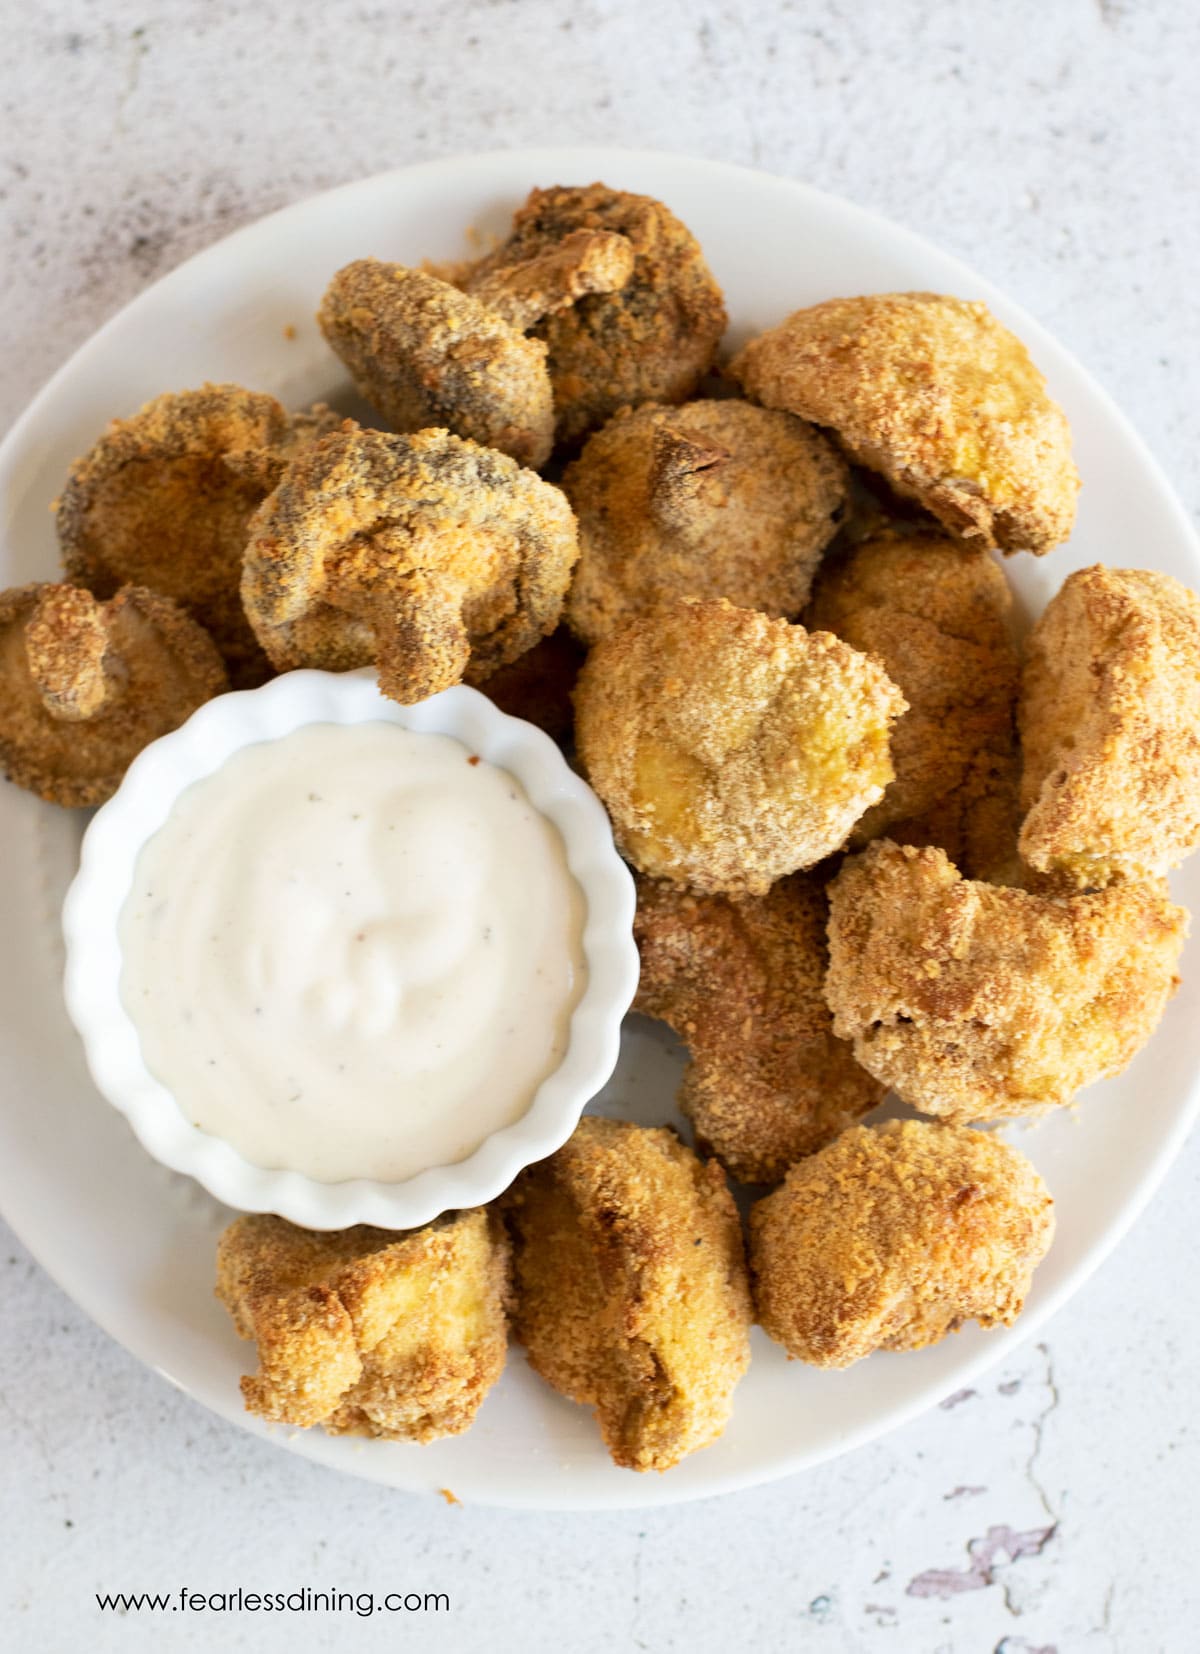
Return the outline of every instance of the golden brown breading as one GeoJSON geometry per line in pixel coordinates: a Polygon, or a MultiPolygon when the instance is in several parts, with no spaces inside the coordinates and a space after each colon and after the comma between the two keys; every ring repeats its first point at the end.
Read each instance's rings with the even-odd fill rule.
{"type": "Polygon", "coordinates": [[[141,587],[124,587],[109,602],[99,603],[90,592],[67,585],[35,584],[0,593],[0,762],[10,780],[51,802],[71,806],[96,806],[113,794],[132,759],[153,740],[182,724],[198,706],[229,687],[224,668],[213,641],[177,604],[141,587]]]}
{"type": "Polygon", "coordinates": [[[287,431],[280,443],[269,448],[243,450],[225,455],[223,462],[228,469],[254,483],[262,499],[278,486],[288,466],[305,450],[323,437],[338,431],[357,430],[357,423],[325,403],[317,402],[304,409],[288,415],[287,431]]]}
{"type": "Polygon", "coordinates": [[[856,848],[885,832],[899,843],[937,844],[968,877],[991,878],[1007,870],[1014,858],[1017,824],[1017,762],[1014,717],[1019,667],[1011,630],[1012,598],[1002,572],[988,552],[968,550],[935,531],[879,534],[821,570],[806,624],[834,632],[854,648],[877,656],[910,705],[893,730],[891,750],[896,776],[883,797],[856,825],[850,841],[856,848]]]}
{"type": "Polygon", "coordinates": [[[797,874],[775,884],[766,896],[741,899],[684,894],[661,882],[639,878],[635,935],[641,955],[641,973],[634,1009],[667,1022],[687,1046],[691,1057],[677,1101],[693,1125],[702,1151],[715,1153],[733,1176],[743,1182],[776,1183],[794,1161],[817,1150],[878,1103],[885,1089],[855,1062],[849,1044],[835,1037],[823,993],[828,906],[820,879],[797,874]]]}
{"type": "Polygon", "coordinates": [[[578,636],[591,645],[608,634],[619,620],[673,598],[719,598],[778,617],[796,619],[805,602],[820,555],[836,532],[846,496],[847,468],[825,437],[792,416],[733,400],[696,401],[674,409],[651,403],[619,413],[588,441],[581,455],[565,472],[562,485],[578,517],[581,554],[567,602],[567,619],[578,636]]]}
{"type": "Polygon", "coordinates": [[[563,742],[571,735],[574,716],[572,694],[585,653],[563,624],[514,661],[491,674],[479,687],[504,713],[533,723],[556,741],[563,742]]]}
{"type": "Polygon", "coordinates": [[[514,1238],[515,1332],[537,1373],[570,1399],[595,1408],[602,1435],[615,1464],[637,1470],[664,1470],[718,1438],[730,1416],[733,1390],[749,1363],[750,1301],[739,1218],[719,1166],[701,1162],[671,1131],[586,1116],[563,1149],[522,1173],[505,1201],[514,1238]]]}
{"type": "Polygon", "coordinates": [[[1169,576],[1144,570],[1112,570],[1099,565],[1071,574],[1038,621],[1029,640],[1019,710],[1024,765],[1020,802],[1027,813],[1018,840],[1021,854],[1033,868],[1081,886],[1101,886],[1118,879],[1158,876],[1175,866],[1200,842],[1200,597],[1169,576]]]}
{"type": "Polygon", "coordinates": [[[233,385],[206,385],[202,389],[160,395],[129,419],[115,421],[90,451],[74,464],[57,506],[57,527],[65,568],[71,580],[106,599],[126,582],[147,587],[179,602],[212,634],[236,687],[251,687],[271,674],[242,609],[238,589],[249,518],[273,483],[264,456],[293,444],[297,429],[277,400],[233,385]]]}
{"type": "Polygon", "coordinates": [[[1178,980],[1174,972],[1187,928],[1187,913],[1169,902],[1164,885],[1120,884],[1102,892],[1062,897],[965,881],[939,849],[902,847],[884,839],[846,863],[830,887],[830,963],[825,989],[838,1036],[852,1040],[858,1061],[916,1109],[958,1123],[1037,1113],[1068,1102],[1081,1087],[1120,1072],[1150,1037],[1178,980]]]}
{"type": "Polygon", "coordinates": [[[575,443],[622,407],[650,400],[676,404],[691,395],[710,366],[727,320],[722,297],[694,237],[666,207],[652,198],[615,191],[599,183],[584,187],[557,186],[534,190],[516,216],[507,241],[467,271],[462,282],[468,292],[484,294],[497,303],[497,283],[516,280],[519,267],[544,258],[579,231],[604,232],[627,239],[634,258],[627,278],[616,291],[584,293],[573,303],[543,316],[533,331],[548,347],[547,363],[553,385],[559,443],[575,443]]]}
{"type": "Polygon", "coordinates": [[[250,524],[242,585],[244,606],[268,655],[279,671],[306,665],[339,671],[376,663],[383,692],[402,703],[420,700],[464,678],[477,683],[533,646],[556,626],[577,552],[574,518],[562,493],[506,456],[440,430],[394,435],[351,428],[324,438],[295,461],[250,524]]]}
{"type": "Polygon", "coordinates": [[[793,1356],[827,1369],[846,1367],[877,1349],[908,1350],[929,1346],[971,1319],[986,1328],[1014,1322],[1023,1305],[1034,1270],[1051,1245],[1055,1224],[1052,1198],[1026,1157],[990,1133],[930,1122],[892,1120],[874,1127],[852,1127],[821,1152],[794,1165],[782,1187],[757,1203],[750,1213],[751,1254],[757,1314],[765,1331],[793,1356]]]}
{"type": "Polygon", "coordinates": [[[754,399],[833,429],[851,459],[884,475],[898,493],[915,499],[951,531],[974,545],[1043,554],[1068,537],[1072,528],[1079,480],[1070,455],[1070,428],[1023,345],[978,302],[919,292],[836,299],[799,311],[746,346],[729,369],[754,399]]]}
{"type": "Polygon", "coordinates": [[[269,1215],[240,1216],[223,1232],[218,1249],[217,1293],[231,1313],[240,1336],[257,1341],[260,1372],[240,1380],[247,1410],[267,1419],[305,1427],[320,1423],[329,1434],[354,1434],[423,1442],[464,1431],[505,1366],[509,1247],[499,1222],[482,1207],[445,1216],[422,1230],[399,1233],[362,1226],[334,1232],[311,1232],[269,1215]]]}
{"type": "Polygon", "coordinates": [[[538,468],[550,457],[554,427],[553,397],[543,344],[524,335],[476,299],[423,271],[368,258],[355,261],[336,272],[322,300],[317,319],[327,341],[348,368],[358,390],[396,431],[409,432],[437,426],[504,452],[522,464],[538,468]]]}
{"type": "Polygon", "coordinates": [[[642,872],[705,892],[763,894],[773,881],[840,848],[862,812],[878,800],[893,774],[888,752],[888,725],[906,703],[878,664],[835,638],[721,602],[667,604],[623,623],[589,654],[576,693],[578,751],[589,780],[610,811],[618,846],[642,872]]]}

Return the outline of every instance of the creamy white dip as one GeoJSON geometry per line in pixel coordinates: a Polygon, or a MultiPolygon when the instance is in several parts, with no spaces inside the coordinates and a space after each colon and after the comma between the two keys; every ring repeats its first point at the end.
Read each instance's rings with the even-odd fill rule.
{"type": "Polygon", "coordinates": [[[584,986],[582,893],[567,866],[562,839],[513,778],[452,739],[376,722],[349,726],[318,724],[243,750],[181,795],[164,824],[143,847],[121,917],[122,999],[139,1032],[144,1060],[190,1120],[264,1168],[286,1168],[328,1183],[361,1176],[391,1182],[467,1157],[493,1132],[521,1117],[566,1050],[570,1018],[584,986]]]}

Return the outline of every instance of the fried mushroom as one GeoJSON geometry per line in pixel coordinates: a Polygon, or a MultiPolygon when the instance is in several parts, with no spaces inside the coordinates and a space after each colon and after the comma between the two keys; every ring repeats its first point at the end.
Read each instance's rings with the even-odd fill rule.
{"type": "Polygon", "coordinates": [[[1079,481],[1071,456],[1069,424],[1021,342],[992,316],[985,304],[916,291],[831,300],[797,312],[744,347],[729,370],[753,399],[833,430],[851,460],[882,474],[899,494],[914,499],[956,536],[970,544],[1043,554],[1070,536],[1079,481]]]}
{"type": "Polygon", "coordinates": [[[823,993],[828,906],[820,879],[797,874],[776,883],[766,895],[734,901],[722,896],[694,896],[657,881],[639,879],[635,934],[641,956],[641,974],[633,1009],[666,1022],[687,1046],[690,1059],[678,1098],[680,1110],[692,1121],[701,1151],[715,1154],[734,1178],[747,1183],[777,1183],[794,1161],[817,1150],[882,1100],[885,1088],[858,1066],[848,1043],[835,1037],[823,993]]]}
{"type": "Polygon", "coordinates": [[[1144,570],[1116,570],[1097,565],[1071,574],[1038,621],[1028,642],[1019,709],[1023,762],[1020,803],[1026,812],[1018,843],[1022,857],[1036,871],[1083,888],[1160,875],[1176,865],[1200,843],[1200,597],[1168,575],[1144,570]]]}
{"type": "Polygon", "coordinates": [[[217,1291],[242,1337],[256,1341],[259,1371],[240,1380],[247,1410],[263,1418],[302,1427],[321,1424],[327,1432],[423,1442],[465,1431],[503,1368],[506,1355],[509,1248],[500,1223],[483,1208],[448,1215],[419,1231],[401,1233],[360,1226],[341,1231],[312,1232],[270,1215],[241,1215],[224,1231],[218,1246],[217,1291]]]}
{"type": "Polygon", "coordinates": [[[521,1174],[505,1202],[514,1242],[515,1331],[536,1371],[564,1396],[594,1409],[613,1462],[634,1470],[665,1470],[718,1438],[730,1416],[734,1388],[748,1366],[751,1311],[739,1217],[718,1165],[701,1162],[671,1131],[586,1116],[564,1148],[521,1174]]]}
{"type": "Polygon", "coordinates": [[[971,1319],[986,1328],[1014,1323],[1028,1293],[1033,1273],[1052,1242],[1055,1227],[1052,1198],[1028,1159],[992,1134],[924,1121],[894,1120],[872,1127],[854,1126],[822,1151],[794,1165],[783,1185],[755,1205],[750,1216],[752,1267],[757,1315],[765,1331],[792,1356],[820,1367],[843,1369],[877,1349],[912,1350],[930,1346],[971,1319]]]}
{"type": "Polygon", "coordinates": [[[939,849],[903,847],[884,839],[845,863],[830,887],[830,960],[825,989],[837,1036],[851,1040],[859,1063],[921,1112],[959,1123],[1035,1114],[1070,1101],[1083,1086],[1120,1072],[1149,1039],[1178,983],[1175,971],[1189,918],[1156,883],[1126,883],[1100,892],[1060,897],[964,880],[939,849]]]}
{"type": "Polygon", "coordinates": [[[1018,822],[1015,708],[1019,667],[1011,630],[1012,598],[1003,574],[989,552],[965,549],[937,531],[877,534],[821,570],[806,624],[833,632],[853,647],[878,658],[909,704],[893,731],[891,749],[895,778],[883,796],[857,823],[850,841],[856,848],[885,833],[900,843],[937,845],[969,877],[992,878],[1012,867],[1018,822]]]}
{"type": "Polygon", "coordinates": [[[578,517],[581,552],[567,607],[568,623],[588,645],[607,635],[618,621],[668,598],[726,598],[738,606],[793,620],[803,608],[821,553],[837,531],[847,492],[847,468],[826,438],[794,417],[735,400],[695,401],[675,409],[651,403],[623,411],[589,439],[580,457],[566,470],[562,484],[578,517]]]}
{"type": "Polygon", "coordinates": [[[250,687],[269,676],[269,668],[241,607],[239,581],[249,519],[278,475],[269,458],[292,448],[309,415],[296,426],[278,400],[228,383],[157,396],[130,419],[115,421],[88,453],[74,463],[55,511],[64,567],[71,581],[106,599],[127,583],[149,588],[177,601],[210,633],[222,654],[235,687],[250,687]]]}
{"type": "Polygon", "coordinates": [[[278,671],[304,666],[340,671],[376,663],[384,693],[401,702],[418,701],[466,677],[476,684],[523,653],[556,627],[577,552],[574,518],[562,494],[508,457],[437,429],[401,436],[351,428],[327,437],[300,455],[251,522],[242,583],[243,602],[265,651],[278,671]]]}
{"type": "Polygon", "coordinates": [[[369,258],[356,261],[337,271],[322,300],[317,319],[327,341],[348,368],[359,392],[397,432],[441,427],[495,449],[536,470],[550,457],[554,427],[553,399],[544,343],[528,338],[484,304],[427,272],[369,258]]]}
{"type": "Polygon", "coordinates": [[[568,244],[581,247],[580,234],[623,238],[632,254],[622,258],[609,240],[595,257],[620,284],[609,291],[583,291],[568,304],[546,312],[533,328],[533,336],[545,342],[556,413],[556,441],[571,446],[622,407],[648,401],[680,403],[693,393],[712,362],[727,320],[722,297],[693,235],[661,202],[596,184],[534,190],[516,216],[508,239],[467,271],[462,282],[468,292],[501,304],[503,292],[528,284],[545,289],[547,264],[568,244]]]}
{"type": "Polygon", "coordinates": [[[183,723],[197,707],[229,687],[224,668],[212,639],[175,603],[141,587],[124,587],[108,602],[99,602],[90,592],[64,584],[34,584],[0,593],[0,762],[10,780],[49,801],[68,806],[96,806],[113,794],[132,759],[150,742],[183,723]]]}
{"type": "Polygon", "coordinates": [[[591,783],[609,810],[618,845],[640,871],[704,893],[763,894],[778,877],[814,864],[843,845],[857,818],[880,798],[893,773],[889,756],[889,725],[906,703],[877,663],[833,637],[721,602],[667,604],[623,623],[590,652],[576,690],[576,734],[580,758],[591,783]]]}

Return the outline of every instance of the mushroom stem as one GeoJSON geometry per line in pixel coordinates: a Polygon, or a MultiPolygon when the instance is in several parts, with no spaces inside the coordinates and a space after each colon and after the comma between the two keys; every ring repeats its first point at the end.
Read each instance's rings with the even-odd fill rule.
{"type": "Polygon", "coordinates": [[[648,480],[650,509],[655,519],[666,529],[685,527],[692,513],[697,477],[731,458],[730,450],[718,443],[694,438],[675,427],[663,423],[654,430],[653,451],[648,480]]]}
{"type": "Polygon", "coordinates": [[[63,584],[46,586],[39,598],[25,630],[25,650],[30,673],[44,707],[52,717],[65,721],[82,721],[96,716],[118,686],[106,666],[107,635],[103,606],[87,591],[63,584]]]}
{"type": "Polygon", "coordinates": [[[377,611],[371,618],[375,639],[376,662],[381,692],[402,704],[412,704],[461,681],[470,655],[470,637],[462,613],[464,593],[459,583],[420,569],[404,579],[400,603],[377,611]]]}
{"type": "Polygon", "coordinates": [[[488,275],[470,289],[473,296],[517,330],[525,332],[547,316],[567,308],[585,295],[617,292],[625,287],[633,273],[635,258],[632,242],[624,235],[610,231],[581,229],[573,232],[546,252],[488,275]]]}

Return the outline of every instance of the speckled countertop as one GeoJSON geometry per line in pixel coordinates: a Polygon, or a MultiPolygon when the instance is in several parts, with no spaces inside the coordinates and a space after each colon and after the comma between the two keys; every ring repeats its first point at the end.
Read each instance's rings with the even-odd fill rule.
{"type": "MultiPolygon", "coordinates": [[[[1200,169],[1195,79],[1200,13],[1184,0],[795,3],[459,0],[454,5],[258,4],[53,0],[25,9],[8,0],[0,93],[0,420],[7,425],[46,376],[118,305],[189,254],[264,211],[359,174],[458,150],[555,142],[618,142],[691,151],[795,175],[880,210],[960,254],[1031,309],[1083,359],[1135,420],[1193,512],[1200,504],[1200,169]]],[[[116,1649],[722,1650],[740,1648],[1038,1654],[1192,1651],[1200,1639],[1195,1284],[1200,1141],[1194,1141],[1131,1236],[1087,1288],[1009,1365],[884,1442],[794,1479],[737,1497],[633,1516],[544,1517],[447,1507],[345,1479],[251,1439],[190,1403],[93,1328],[4,1230],[0,1378],[0,1646],[25,1654],[116,1649]],[[256,1581],[448,1592],[452,1612],[404,1621],[347,1616],[99,1617],[92,1593],[104,1589],[223,1589],[256,1581]]]]}

